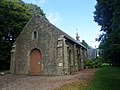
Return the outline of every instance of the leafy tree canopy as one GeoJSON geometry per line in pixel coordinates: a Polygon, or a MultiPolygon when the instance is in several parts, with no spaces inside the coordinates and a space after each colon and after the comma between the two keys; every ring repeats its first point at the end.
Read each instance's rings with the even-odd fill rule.
{"type": "Polygon", "coordinates": [[[25,25],[32,16],[34,12],[34,7],[37,7],[39,11],[39,15],[43,16],[45,19],[46,17],[44,13],[41,8],[35,5],[31,4],[27,4],[25,3],[21,0],[0,0],[0,70],[3,69],[8,69],[10,65],[9,66],[10,62],[10,51],[13,43],[18,36],[25,25]]]}
{"type": "Polygon", "coordinates": [[[81,44],[83,45],[88,49],[92,48],[83,40],[82,40],[81,44]]]}
{"type": "Polygon", "coordinates": [[[96,0],[97,2],[97,3],[95,7],[96,11],[94,13],[94,18],[95,22],[99,23],[97,24],[101,26],[101,30],[99,30],[103,32],[99,37],[98,41],[101,41],[100,46],[98,47],[100,47],[102,51],[102,55],[104,58],[105,59],[109,61],[113,64],[117,64],[120,65],[120,57],[119,59],[120,51],[120,1],[118,0],[96,0]]]}

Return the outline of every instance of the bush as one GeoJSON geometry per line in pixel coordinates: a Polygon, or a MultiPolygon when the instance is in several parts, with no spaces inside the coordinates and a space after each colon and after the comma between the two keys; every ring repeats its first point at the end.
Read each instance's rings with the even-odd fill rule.
{"type": "Polygon", "coordinates": [[[97,68],[101,66],[102,64],[102,60],[103,60],[100,56],[99,58],[93,59],[89,60],[91,59],[87,59],[85,62],[84,60],[84,68],[97,68]]]}

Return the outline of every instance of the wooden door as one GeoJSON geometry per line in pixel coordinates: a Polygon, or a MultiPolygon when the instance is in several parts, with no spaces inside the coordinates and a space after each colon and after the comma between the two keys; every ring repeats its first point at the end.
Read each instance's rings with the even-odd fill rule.
{"type": "Polygon", "coordinates": [[[41,52],[37,49],[35,49],[31,51],[30,56],[30,75],[41,75],[41,67],[42,69],[41,64],[41,52]]]}

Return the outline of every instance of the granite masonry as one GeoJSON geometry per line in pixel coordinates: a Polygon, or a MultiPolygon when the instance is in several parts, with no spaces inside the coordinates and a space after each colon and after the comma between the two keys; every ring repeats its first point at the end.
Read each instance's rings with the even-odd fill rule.
{"type": "Polygon", "coordinates": [[[26,25],[14,43],[11,52],[11,63],[10,72],[12,73],[19,74],[38,75],[69,75],[79,71],[79,70],[84,69],[84,65],[83,63],[86,58],[86,53],[87,49],[82,45],[74,39],[67,34],[62,31],[53,25],[48,21],[42,17],[38,15],[33,15],[33,16],[26,25]]]}

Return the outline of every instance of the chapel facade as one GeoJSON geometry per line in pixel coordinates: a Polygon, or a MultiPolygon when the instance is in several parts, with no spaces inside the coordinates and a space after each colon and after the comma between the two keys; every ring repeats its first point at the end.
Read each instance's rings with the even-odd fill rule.
{"type": "Polygon", "coordinates": [[[11,54],[11,61],[10,72],[12,73],[19,74],[38,75],[69,75],[79,71],[79,70],[84,69],[84,63],[83,63],[86,58],[86,53],[87,49],[81,44],[77,41],[61,30],[59,29],[41,16],[37,15],[33,15],[33,16],[26,25],[14,43],[12,47],[11,54]]]}

